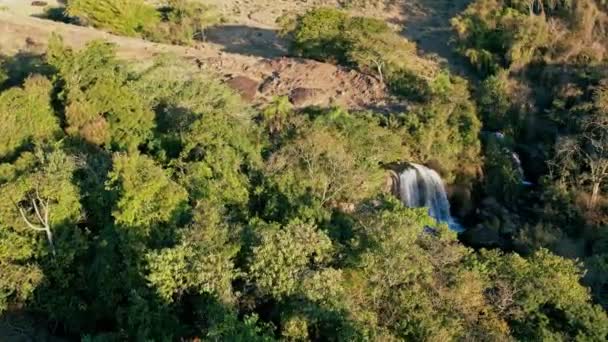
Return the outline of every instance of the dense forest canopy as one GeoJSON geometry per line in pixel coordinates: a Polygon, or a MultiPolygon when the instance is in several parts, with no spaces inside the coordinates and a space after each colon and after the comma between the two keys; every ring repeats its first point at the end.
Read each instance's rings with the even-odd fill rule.
{"type": "MultiPolygon", "coordinates": [[[[420,54],[416,46],[384,21],[325,6],[280,18],[280,35],[289,45],[289,55],[342,65],[377,79],[403,107],[392,110],[358,109],[318,106],[295,108],[289,96],[278,96],[254,106],[220,80],[219,76],[168,53],[138,64],[118,58],[115,45],[97,39],[76,50],[59,35],[53,35],[41,56],[24,71],[9,57],[0,57],[0,210],[0,317],[27,315],[58,339],[92,341],[309,341],[605,341],[608,336],[608,128],[607,5],[601,1],[522,1],[476,0],[452,20],[456,49],[472,67],[470,75],[458,76],[448,67],[420,54]],[[448,185],[454,215],[467,230],[460,234],[422,208],[410,208],[391,182],[410,162],[435,170],[448,185]]],[[[194,45],[204,38],[206,29],[222,21],[215,8],[202,2],[171,0],[158,6],[139,0],[70,0],[60,19],[73,24],[88,25],[121,35],[180,45],[194,45]]]]}

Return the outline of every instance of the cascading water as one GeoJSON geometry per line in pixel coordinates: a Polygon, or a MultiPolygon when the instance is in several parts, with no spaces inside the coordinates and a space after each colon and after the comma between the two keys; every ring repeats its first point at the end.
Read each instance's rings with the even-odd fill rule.
{"type": "MultiPolygon", "coordinates": [[[[510,148],[504,147],[503,150],[506,155],[510,155],[512,161],[514,166],[516,167],[519,174],[521,180],[521,184],[525,186],[530,186],[534,184],[526,180],[524,171],[521,160],[518,153],[512,151],[510,148]]],[[[500,141],[504,141],[506,137],[504,133],[500,132],[492,132],[491,135],[495,138],[500,141]]]]}
{"type": "Polygon", "coordinates": [[[516,152],[512,152],[511,155],[512,160],[517,169],[520,176],[521,182],[522,185],[526,186],[530,186],[533,184],[532,183],[526,180],[524,171],[521,160],[519,156],[516,152]]]}
{"type": "Polygon", "coordinates": [[[411,167],[403,171],[399,176],[399,195],[404,204],[411,208],[426,207],[429,209],[429,215],[438,221],[446,223],[455,231],[461,232],[464,229],[451,217],[450,210],[450,206],[442,179],[437,172],[424,166],[418,164],[410,163],[411,167]]]}

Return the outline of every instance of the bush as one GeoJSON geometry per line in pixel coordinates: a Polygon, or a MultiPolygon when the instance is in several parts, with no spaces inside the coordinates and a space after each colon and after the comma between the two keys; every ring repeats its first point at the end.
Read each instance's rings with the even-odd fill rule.
{"type": "MultiPolygon", "coordinates": [[[[221,21],[221,17],[214,7],[190,0],[168,0],[165,6],[156,8],[142,0],[71,0],[68,5],[66,13],[70,16],[75,17],[81,24],[93,26],[116,34],[144,38],[157,42],[184,45],[192,45],[196,39],[204,40],[204,32],[207,27],[217,24],[221,21]]],[[[60,21],[65,21],[70,18],[56,16],[50,17],[60,21]]]]}
{"type": "Polygon", "coordinates": [[[84,24],[89,24],[95,27],[107,30],[113,33],[129,36],[141,36],[143,33],[153,29],[159,23],[160,19],[159,14],[153,6],[147,4],[142,0],[69,0],[66,13],[73,17],[77,17],[80,22],[84,24]]]}
{"type": "Polygon", "coordinates": [[[206,39],[204,33],[207,27],[217,24],[222,20],[220,14],[211,6],[201,3],[188,0],[169,0],[166,6],[160,8],[159,11],[161,15],[162,23],[146,33],[146,37],[151,40],[166,43],[182,45],[192,45],[196,39],[202,40],[206,39]]]}
{"type": "Polygon", "coordinates": [[[346,53],[348,50],[348,42],[344,34],[346,30],[348,18],[345,12],[339,10],[327,8],[321,8],[310,11],[298,18],[294,30],[290,33],[292,37],[292,50],[297,54],[303,57],[316,59],[323,61],[333,61],[339,63],[347,63],[346,53]]]}
{"type": "Polygon", "coordinates": [[[398,66],[403,53],[415,53],[415,46],[399,36],[383,21],[377,19],[362,17],[350,17],[344,12],[336,9],[324,8],[318,8],[310,11],[292,21],[284,21],[282,31],[292,37],[292,51],[297,55],[322,61],[338,63],[356,67],[364,71],[375,72],[379,69],[394,67],[398,66]]]}
{"type": "Polygon", "coordinates": [[[428,82],[420,77],[409,71],[405,70],[401,70],[392,74],[388,80],[391,91],[395,94],[414,101],[424,101],[430,98],[431,92],[428,82]]]}

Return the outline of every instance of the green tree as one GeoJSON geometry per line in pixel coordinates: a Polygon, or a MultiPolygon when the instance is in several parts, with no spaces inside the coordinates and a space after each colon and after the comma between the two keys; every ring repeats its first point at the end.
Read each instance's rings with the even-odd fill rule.
{"type": "Polygon", "coordinates": [[[311,120],[296,116],[291,120],[289,132],[268,157],[265,172],[265,182],[257,193],[262,204],[264,214],[281,221],[287,217],[323,219],[333,209],[349,211],[362,200],[377,193],[385,186],[386,174],[380,165],[397,161],[408,156],[408,150],[402,144],[402,139],[396,133],[381,127],[379,118],[368,113],[349,113],[339,108],[311,113],[315,119],[311,120]]]}
{"type": "Polygon", "coordinates": [[[182,278],[166,280],[166,274],[174,275],[171,268],[178,271],[180,258],[190,257],[187,253],[189,248],[180,248],[179,229],[184,223],[189,210],[187,192],[170,178],[169,172],[158,165],[149,156],[138,154],[115,153],[112,159],[112,167],[106,181],[106,190],[112,200],[111,214],[114,220],[101,227],[91,263],[89,291],[94,298],[91,302],[91,314],[98,320],[116,320],[115,330],[129,336],[139,336],[146,338],[172,339],[183,334],[184,326],[173,311],[173,289],[175,289],[175,299],[179,300],[180,290],[176,289],[182,278]],[[176,262],[169,266],[167,262],[176,262]],[[159,270],[164,265],[167,269],[159,270]]]}
{"type": "Polygon", "coordinates": [[[480,112],[482,116],[484,125],[488,130],[512,132],[511,119],[508,115],[511,105],[508,86],[508,72],[503,70],[489,77],[482,82],[479,92],[479,100],[478,100],[480,112]]]}
{"type": "Polygon", "coordinates": [[[107,189],[116,193],[118,199],[113,214],[117,224],[140,229],[147,233],[154,224],[175,223],[186,210],[188,195],[186,191],[176,183],[170,179],[169,175],[150,158],[140,154],[124,154],[118,153],[113,156],[113,167],[107,183],[107,189]]]}
{"type": "Polygon", "coordinates": [[[3,277],[0,283],[0,310],[5,309],[7,304],[21,305],[30,303],[53,319],[67,321],[80,310],[78,303],[81,299],[78,292],[83,286],[83,271],[76,268],[87,248],[86,234],[78,225],[83,218],[79,190],[72,182],[73,173],[76,168],[75,160],[58,149],[48,148],[38,148],[35,153],[24,152],[13,165],[3,164],[4,176],[0,186],[0,243],[0,263],[3,277]]]}
{"type": "Polygon", "coordinates": [[[136,93],[129,82],[128,73],[122,64],[116,60],[114,47],[108,43],[97,41],[91,42],[82,51],[74,51],[64,46],[60,38],[55,36],[50,43],[47,58],[48,63],[58,70],[57,82],[61,88],[61,98],[65,103],[66,132],[71,135],[79,136],[86,141],[98,145],[105,145],[109,148],[133,150],[150,138],[155,125],[153,112],[136,93]]]}
{"type": "Polygon", "coordinates": [[[217,298],[220,303],[230,307],[234,305],[235,297],[232,287],[232,281],[236,279],[239,272],[235,268],[233,260],[240,247],[230,241],[229,228],[218,211],[208,207],[197,209],[192,224],[180,234],[180,244],[174,247],[149,252],[146,257],[149,271],[147,278],[156,289],[160,297],[167,302],[178,300],[187,293],[209,294],[217,298]]]}
{"type": "Polygon", "coordinates": [[[162,159],[173,158],[172,165],[181,183],[188,191],[192,199],[209,201],[217,205],[232,204],[242,205],[247,201],[249,181],[243,169],[256,167],[260,162],[258,133],[251,123],[251,119],[254,115],[228,87],[182,63],[175,63],[165,58],[142,74],[135,84],[138,94],[152,107],[156,108],[158,123],[156,132],[157,142],[161,147],[162,159]],[[176,75],[174,79],[166,80],[166,74],[176,75]]]}
{"type": "Polygon", "coordinates": [[[493,74],[501,68],[514,69],[519,69],[530,63],[541,49],[548,46],[550,42],[549,27],[545,16],[526,11],[520,11],[514,3],[498,0],[479,0],[470,4],[468,8],[452,20],[452,26],[456,32],[459,43],[458,50],[465,56],[484,74],[493,74]]]}
{"type": "Polygon", "coordinates": [[[478,118],[475,105],[471,102],[470,95],[467,89],[467,82],[463,79],[444,74],[443,76],[438,76],[432,85],[436,89],[433,93],[433,97],[429,102],[413,108],[412,112],[401,117],[400,128],[405,136],[404,142],[410,146],[414,160],[421,162],[437,161],[448,174],[448,181],[458,170],[474,174],[479,161],[480,143],[478,137],[481,127],[481,123],[478,118]],[[463,163],[470,167],[467,171],[462,168],[463,163]]]}
{"type": "Polygon", "coordinates": [[[25,81],[23,88],[14,87],[0,94],[0,128],[4,133],[0,139],[0,158],[6,158],[21,149],[29,147],[33,143],[51,141],[61,136],[61,130],[59,126],[59,120],[55,117],[51,102],[52,83],[42,76],[32,76],[25,81]]]}
{"type": "Polygon", "coordinates": [[[396,71],[404,69],[409,70],[418,70],[425,67],[415,65],[421,61],[416,57],[416,49],[415,45],[399,36],[383,21],[376,19],[361,17],[354,17],[347,22],[347,26],[342,34],[349,43],[349,47],[345,54],[349,63],[354,65],[364,72],[375,74],[383,84],[386,78],[394,79],[396,71]]]}
{"type": "Polygon", "coordinates": [[[306,214],[316,216],[323,207],[330,208],[341,203],[350,203],[361,199],[378,189],[382,183],[382,177],[381,173],[376,172],[376,178],[371,178],[375,171],[380,171],[362,164],[358,165],[354,155],[350,154],[348,145],[338,133],[322,126],[317,128],[309,128],[298,138],[292,141],[272,155],[267,167],[267,173],[277,188],[271,192],[279,191],[290,200],[282,205],[294,206],[296,210],[313,211],[306,214]]]}
{"type": "Polygon", "coordinates": [[[484,295],[486,289],[484,279],[465,264],[472,251],[456,242],[456,234],[444,226],[429,228],[436,225],[423,210],[406,209],[395,200],[391,199],[379,207],[366,209],[357,213],[356,237],[353,247],[363,247],[361,255],[353,260],[353,266],[346,271],[347,285],[346,292],[352,294],[349,298],[349,310],[354,320],[367,327],[373,340],[378,338],[414,340],[445,340],[460,339],[483,340],[503,340],[508,338],[508,328],[486,301],[484,295]]]}
{"type": "Polygon", "coordinates": [[[262,227],[260,233],[260,245],[253,247],[253,254],[248,273],[251,280],[262,294],[271,296],[280,299],[298,292],[305,291],[308,281],[315,277],[316,272],[323,276],[322,269],[331,258],[332,244],[330,239],[313,225],[297,221],[295,221],[282,228],[270,225],[262,227]]]}
{"type": "Polygon", "coordinates": [[[270,134],[273,135],[281,132],[285,127],[288,121],[290,115],[293,114],[293,105],[289,102],[289,98],[285,96],[274,98],[262,112],[262,118],[270,134]]]}
{"type": "Polygon", "coordinates": [[[491,303],[501,309],[501,316],[508,320],[514,335],[518,339],[541,340],[604,340],[608,333],[608,316],[599,306],[592,304],[589,290],[579,283],[583,274],[579,264],[573,261],[552,254],[546,250],[540,250],[529,259],[525,259],[515,254],[503,255],[496,251],[484,251],[479,257],[481,272],[489,277],[491,291],[490,296],[491,303]]]}

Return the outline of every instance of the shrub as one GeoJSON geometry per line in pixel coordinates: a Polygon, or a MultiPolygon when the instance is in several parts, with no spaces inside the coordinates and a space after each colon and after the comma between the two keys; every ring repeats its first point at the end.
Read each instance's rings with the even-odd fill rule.
{"type": "Polygon", "coordinates": [[[402,52],[415,52],[415,46],[399,36],[383,21],[377,19],[362,17],[351,17],[343,11],[327,8],[318,8],[310,11],[292,21],[283,20],[283,32],[290,35],[292,39],[292,51],[296,54],[308,58],[339,63],[357,67],[363,70],[376,71],[381,64],[397,64],[402,52]]]}
{"type": "MultiPolygon", "coordinates": [[[[165,6],[156,8],[142,0],[74,0],[69,2],[66,13],[70,16],[75,17],[83,24],[89,24],[95,27],[106,30],[116,34],[145,38],[157,42],[184,45],[192,45],[196,39],[204,39],[204,32],[207,27],[217,24],[221,21],[221,17],[214,7],[195,1],[187,0],[167,0],[165,6]]],[[[56,20],[64,21],[68,18],[55,16],[56,20]]]]}
{"type": "Polygon", "coordinates": [[[162,42],[181,45],[192,45],[196,39],[205,40],[205,29],[218,23],[222,20],[220,14],[216,11],[214,7],[197,2],[186,0],[169,0],[166,6],[159,9],[161,15],[162,23],[146,33],[146,37],[152,40],[162,42]]]}
{"type": "Polygon", "coordinates": [[[401,70],[392,74],[388,80],[391,91],[395,94],[409,99],[415,101],[422,101],[426,100],[431,96],[430,91],[431,93],[428,83],[424,79],[407,70],[401,70]]]}
{"type": "Polygon", "coordinates": [[[347,63],[346,55],[348,42],[344,34],[347,24],[348,17],[346,13],[335,9],[325,8],[320,8],[308,12],[297,19],[294,29],[291,33],[292,37],[292,49],[295,53],[304,57],[316,59],[324,61],[334,61],[340,63],[347,63]]]}
{"type": "Polygon", "coordinates": [[[90,24],[95,27],[111,31],[113,33],[129,36],[138,36],[156,26],[160,20],[158,13],[154,7],[145,3],[143,0],[70,0],[67,7],[67,14],[78,19],[81,23],[90,24]]]}

